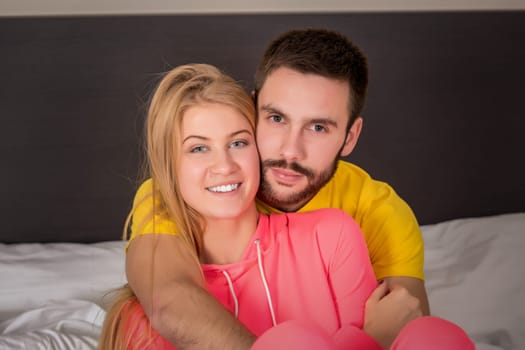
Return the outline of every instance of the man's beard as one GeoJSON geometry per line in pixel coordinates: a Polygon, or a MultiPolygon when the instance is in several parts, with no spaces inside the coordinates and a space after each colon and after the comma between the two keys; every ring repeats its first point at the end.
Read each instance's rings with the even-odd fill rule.
{"type": "Polygon", "coordinates": [[[311,169],[302,166],[295,162],[289,163],[283,159],[279,160],[266,160],[262,162],[261,171],[261,183],[258,194],[259,199],[277,209],[287,212],[295,211],[299,209],[317,194],[317,193],[325,184],[331,180],[337,168],[338,160],[337,157],[328,168],[317,174],[311,169]],[[271,185],[267,180],[265,175],[270,168],[280,168],[292,170],[305,176],[307,180],[307,185],[304,190],[289,194],[285,196],[279,195],[279,191],[274,190],[271,185]]]}

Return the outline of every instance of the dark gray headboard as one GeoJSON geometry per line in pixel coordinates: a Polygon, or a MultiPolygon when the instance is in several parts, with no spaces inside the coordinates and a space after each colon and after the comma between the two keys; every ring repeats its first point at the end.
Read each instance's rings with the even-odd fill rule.
{"type": "Polygon", "coordinates": [[[305,27],[326,27],[346,33],[366,52],[370,62],[371,82],[364,114],[365,126],[359,143],[350,160],[364,167],[375,177],[391,183],[413,208],[421,224],[427,224],[454,218],[525,211],[524,119],[525,71],[525,12],[399,13],[226,15],[32,18],[0,18],[0,198],[0,242],[47,242],[56,241],[89,242],[118,239],[137,184],[145,101],[162,71],[183,63],[202,62],[215,64],[242,81],[250,89],[255,66],[266,44],[277,34],[287,29],[305,27]]]}

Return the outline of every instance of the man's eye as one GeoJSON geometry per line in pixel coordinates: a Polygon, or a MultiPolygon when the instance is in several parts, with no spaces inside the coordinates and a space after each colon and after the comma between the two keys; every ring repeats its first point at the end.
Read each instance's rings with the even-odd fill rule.
{"type": "Polygon", "coordinates": [[[281,116],[277,115],[273,115],[269,117],[270,120],[276,123],[280,123],[284,120],[283,119],[281,116]]]}
{"type": "Polygon", "coordinates": [[[200,153],[205,151],[206,149],[206,147],[204,146],[197,146],[192,148],[191,148],[190,152],[193,153],[200,153]]]}
{"type": "Polygon", "coordinates": [[[316,132],[323,132],[327,131],[326,127],[322,125],[318,124],[313,124],[315,125],[312,125],[311,129],[316,132]]]}

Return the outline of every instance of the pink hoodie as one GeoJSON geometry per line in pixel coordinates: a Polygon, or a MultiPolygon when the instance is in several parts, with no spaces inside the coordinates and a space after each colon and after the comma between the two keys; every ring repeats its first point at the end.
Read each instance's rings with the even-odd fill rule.
{"type": "MultiPolygon", "coordinates": [[[[260,215],[258,227],[241,261],[228,265],[202,265],[209,291],[238,317],[243,324],[259,337],[253,346],[253,350],[365,349],[370,350],[382,349],[379,343],[362,331],[365,303],[376,284],[364,239],[358,226],[346,213],[338,209],[322,209],[314,212],[284,214],[260,215]]],[[[408,323],[401,331],[390,349],[424,349],[475,350],[474,345],[465,332],[455,324],[436,317],[429,316],[418,318],[408,323]]],[[[151,328],[143,309],[138,302],[130,302],[128,325],[137,325],[128,330],[130,338],[130,349],[145,350],[176,349],[151,328]],[[141,338],[140,334],[150,334],[148,339],[141,338]]]]}
{"type": "Polygon", "coordinates": [[[274,326],[289,320],[307,321],[320,328],[335,341],[339,348],[360,348],[359,344],[368,348],[378,348],[378,343],[362,331],[365,301],[377,285],[363,236],[359,227],[346,213],[338,209],[322,209],[307,213],[297,213],[260,215],[257,229],[240,262],[227,265],[202,265],[209,291],[238,317],[248,329],[258,336],[274,326]]]}

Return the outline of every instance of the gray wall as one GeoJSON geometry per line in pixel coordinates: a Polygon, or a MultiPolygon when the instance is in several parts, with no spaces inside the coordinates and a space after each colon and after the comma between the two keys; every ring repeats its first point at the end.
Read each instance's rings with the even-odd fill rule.
{"type": "Polygon", "coordinates": [[[288,29],[308,26],[332,28],[350,36],[366,52],[371,68],[369,94],[363,117],[365,122],[358,146],[347,159],[366,169],[373,177],[389,182],[414,210],[421,224],[430,224],[448,219],[525,211],[525,165],[523,159],[525,121],[523,107],[525,72],[525,11],[424,12],[308,14],[286,14],[36,17],[0,18],[0,59],[0,168],[0,219],[3,224],[0,234],[0,242],[96,241],[118,239],[137,186],[143,120],[148,97],[160,72],[177,65],[189,62],[208,62],[216,65],[248,85],[264,48],[275,35],[288,29]]]}

